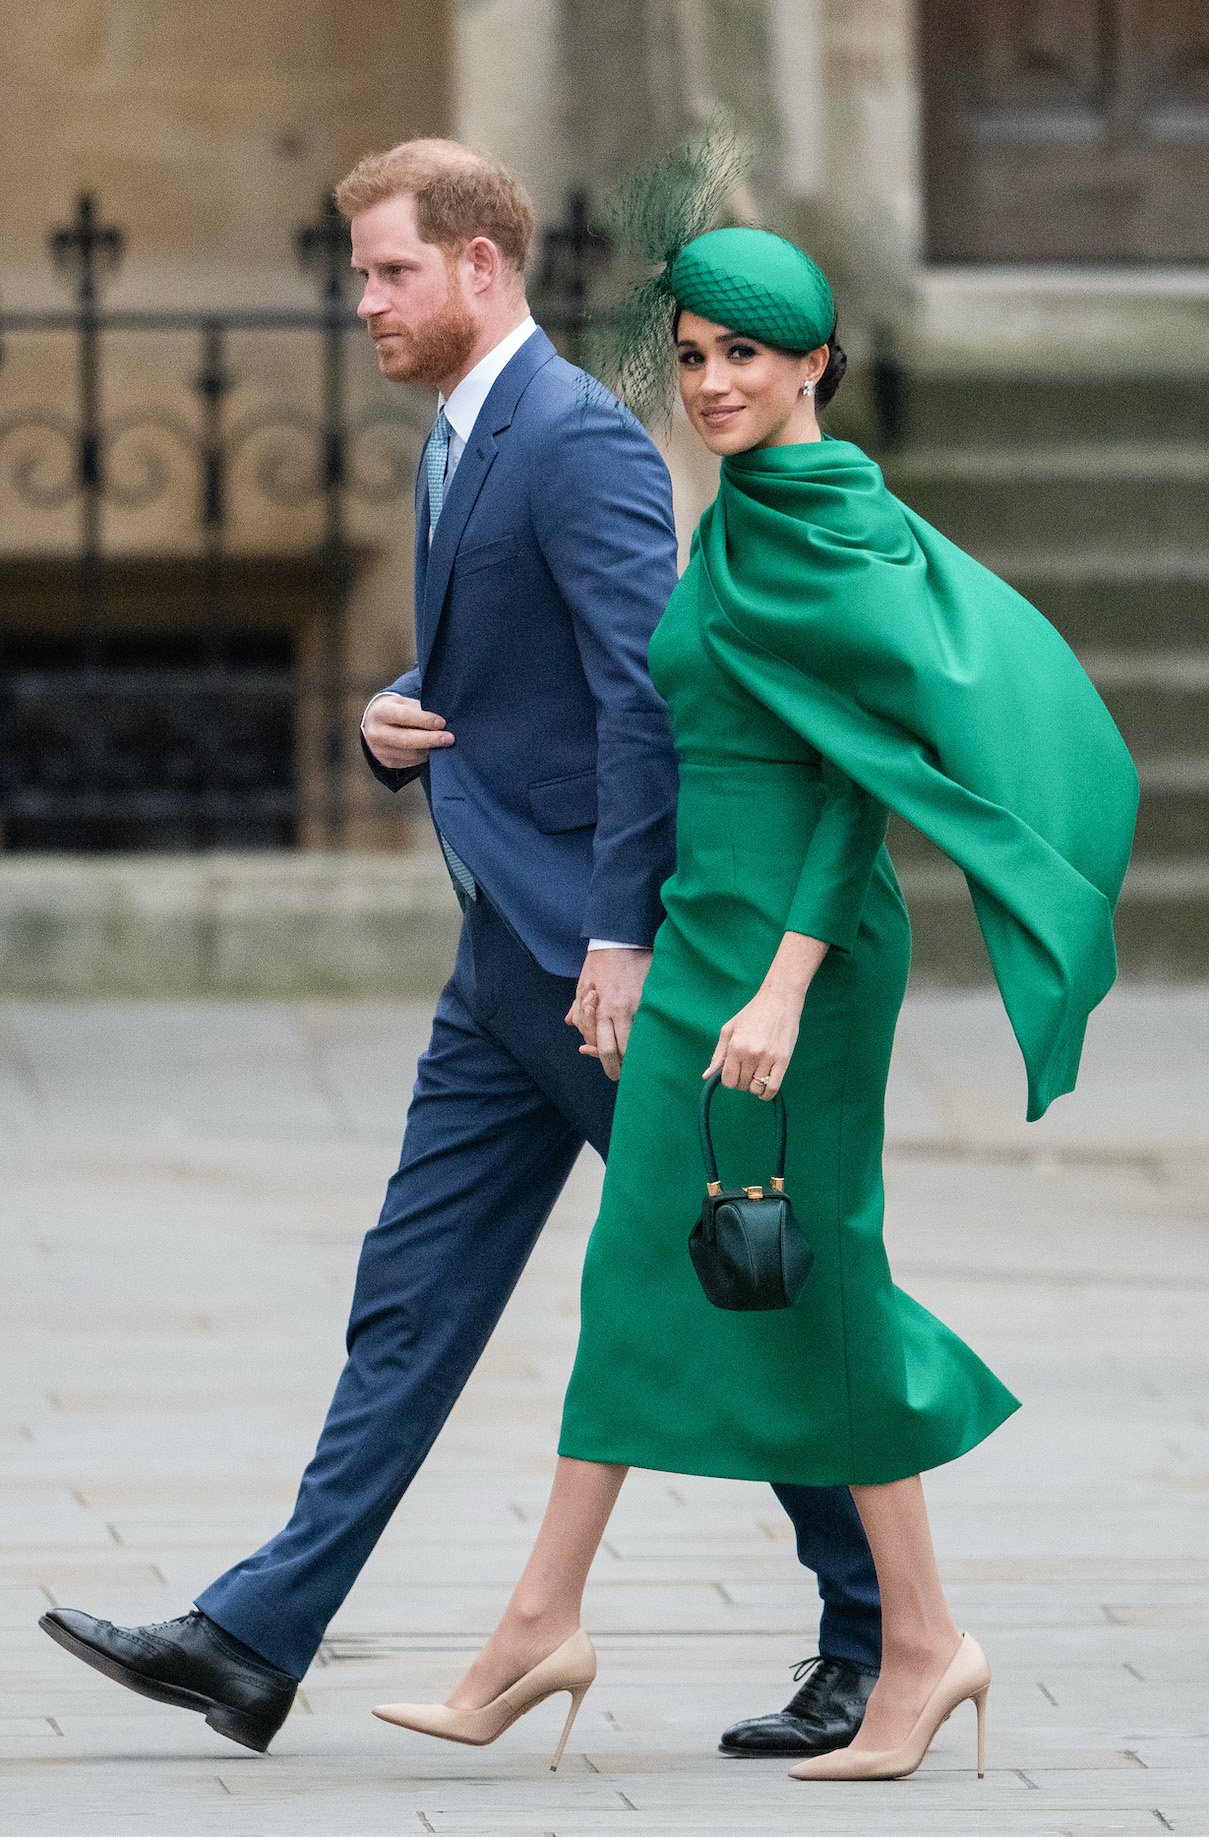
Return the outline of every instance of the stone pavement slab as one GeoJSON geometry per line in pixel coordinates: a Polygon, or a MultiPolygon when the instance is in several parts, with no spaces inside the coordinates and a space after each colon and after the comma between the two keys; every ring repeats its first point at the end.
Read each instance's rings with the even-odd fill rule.
{"type": "Polygon", "coordinates": [[[140,1701],[73,1661],[36,1629],[38,1613],[61,1602],[129,1621],[164,1618],[283,1521],[338,1371],[358,1240],[376,1214],[428,1020],[421,1004],[309,1003],[0,1004],[0,1577],[0,1828],[23,1837],[292,1837],[440,1832],[452,1837],[827,1831],[828,1837],[1163,1832],[1209,1837],[1209,1349],[1209,989],[1122,989],[1093,1020],[1082,1087],[1037,1127],[1023,1124],[1023,1079],[1005,1022],[990,997],[923,990],[904,1010],[889,1106],[887,1237],[898,1281],[975,1343],[1026,1405],[991,1441],[927,1481],[943,1569],[959,1616],[982,1636],[994,1662],[988,1779],[973,1778],[973,1711],[957,1713],[912,1781],[847,1789],[788,1782],[783,1764],[738,1764],[715,1755],[722,1725],[785,1700],[794,1662],[812,1649],[817,1602],[768,1488],[648,1473],[631,1476],[595,1569],[586,1613],[602,1663],[557,1777],[547,1767],[563,1711],[547,1704],[486,1751],[445,1748],[376,1723],[367,1709],[389,1696],[443,1694],[498,1613],[532,1539],[549,1484],[562,1390],[575,1348],[577,1275],[598,1195],[599,1166],[584,1157],[466,1394],[333,1628],[270,1755],[238,1751],[192,1716],[140,1701]]]}

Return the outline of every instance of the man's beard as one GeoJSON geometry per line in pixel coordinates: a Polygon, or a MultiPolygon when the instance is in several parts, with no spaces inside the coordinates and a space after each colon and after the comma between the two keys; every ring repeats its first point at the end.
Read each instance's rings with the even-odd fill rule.
{"type": "Polygon", "coordinates": [[[411,328],[393,327],[395,342],[377,345],[378,362],[383,373],[394,382],[437,386],[461,369],[472,351],[479,327],[452,279],[445,304],[432,316],[411,328]]]}

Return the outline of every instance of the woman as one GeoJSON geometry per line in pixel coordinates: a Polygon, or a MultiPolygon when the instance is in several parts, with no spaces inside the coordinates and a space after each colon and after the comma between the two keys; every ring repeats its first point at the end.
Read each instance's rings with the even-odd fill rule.
{"type": "MultiPolygon", "coordinates": [[[[830,287],[806,254],[769,232],[727,228],[692,239],[668,267],[681,395],[691,424],[722,464],[720,492],[698,527],[690,562],[651,644],[651,674],[670,705],[681,768],[677,867],[624,1065],[602,1202],[584,1266],[581,1338],[565,1407],[558,1471],[537,1543],[499,1628],[445,1706],[393,1705],[374,1713],[405,1726],[473,1743],[487,1740],[556,1689],[573,1696],[559,1754],[595,1666],[579,1617],[583,1586],[628,1466],[851,1488],[877,1567],[883,1614],[883,1668],[852,1746],[795,1766],[796,1778],[883,1778],[913,1771],[945,1716],[969,1697],[977,1703],[979,1774],[989,1668],[976,1642],[956,1628],[941,1590],[919,1475],[979,1443],[1018,1405],[962,1341],[892,1284],[881,1239],[883,1102],[893,1036],[908,971],[910,928],[883,837],[890,807],[921,827],[964,868],[1029,1075],[1030,1118],[1074,1083],[1086,1017],[1114,980],[1112,915],[1132,840],[1137,777],[1107,712],[1058,634],[1025,602],[898,503],[858,448],[822,436],[816,415],[843,375],[830,287]],[[750,1102],[784,1093],[790,1123],[787,1187],[816,1259],[799,1301],[777,1312],[722,1312],[704,1298],[686,1249],[704,1183],[695,1120],[701,1075],[718,1071],[726,1094],[715,1105],[719,1159],[730,1180],[761,1175],[772,1144],[750,1102]]],[[[574,1015],[590,1044],[593,1016],[574,1015]]]]}

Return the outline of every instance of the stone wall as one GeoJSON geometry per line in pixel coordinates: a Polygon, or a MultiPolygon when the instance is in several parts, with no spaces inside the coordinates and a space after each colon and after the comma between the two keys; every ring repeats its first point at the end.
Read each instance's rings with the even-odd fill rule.
{"type": "Polygon", "coordinates": [[[4,30],[6,71],[0,203],[6,230],[0,273],[5,304],[35,302],[47,296],[43,252],[46,227],[62,218],[77,190],[90,186],[129,235],[129,255],[113,298],[129,301],[159,298],[165,289],[193,303],[260,300],[264,287],[300,289],[289,248],[290,230],[361,153],[414,133],[448,130],[453,90],[451,9],[437,0],[148,0],[25,0],[7,13],[4,30]]]}
{"type": "MultiPolygon", "coordinates": [[[[38,310],[69,305],[72,286],[49,264],[47,231],[70,220],[78,192],[94,191],[103,219],[125,232],[124,259],[101,295],[106,307],[198,309],[317,305],[316,280],[299,269],[294,229],[314,219],[325,193],[362,153],[415,133],[450,132],[455,75],[451,7],[440,0],[179,0],[28,0],[6,18],[0,209],[7,230],[0,254],[0,307],[38,310]]],[[[137,486],[145,468],[162,469],[164,486],[143,503],[105,503],[104,548],[128,571],[199,553],[197,466],[186,445],[199,426],[197,337],[113,333],[103,343],[104,418],[149,416],[169,426],[130,434],[111,451],[108,474],[120,489],[137,486]]],[[[380,686],[404,669],[412,654],[410,473],[432,406],[427,397],[409,404],[414,429],[401,440],[403,486],[395,499],[350,505],[355,574],[348,643],[350,739],[366,685],[380,686]]],[[[257,482],[274,443],[288,483],[315,466],[301,439],[279,434],[249,443],[230,475],[230,549],[245,565],[280,559],[295,598],[234,599],[233,625],[291,629],[302,673],[313,674],[321,649],[314,581],[300,581],[294,563],[318,544],[320,506],[277,502],[257,482]]],[[[322,399],[318,340],[312,334],[238,334],[228,340],[227,428],[283,407],[313,417],[322,399]]],[[[0,561],[53,583],[80,540],[76,506],[31,507],[14,487],[15,445],[0,458],[0,561]]],[[[0,378],[0,416],[76,415],[75,341],[63,334],[7,338],[0,378]]],[[[402,839],[395,801],[369,781],[353,743],[348,781],[365,815],[349,839],[389,846],[402,839]]],[[[380,379],[367,342],[351,335],[347,342],[351,410],[360,415],[404,405],[400,394],[380,379]]],[[[36,587],[8,597],[2,617],[9,632],[49,633],[70,623],[72,608],[36,587]]],[[[299,768],[304,782],[314,777],[318,704],[309,690],[301,703],[299,768]]],[[[48,435],[37,447],[43,479],[70,478],[71,446],[48,435]]],[[[145,624],[147,594],[114,594],[108,613],[113,629],[145,624]]],[[[183,628],[192,614],[179,596],[154,606],[155,629],[183,628]]],[[[357,464],[381,474],[380,453],[362,445],[357,464]]]]}

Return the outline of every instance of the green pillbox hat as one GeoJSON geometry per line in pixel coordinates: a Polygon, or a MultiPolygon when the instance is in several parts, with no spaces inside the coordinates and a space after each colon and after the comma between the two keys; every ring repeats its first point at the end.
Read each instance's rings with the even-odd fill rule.
{"type": "Polygon", "coordinates": [[[671,263],[667,284],[678,304],[715,323],[792,352],[807,352],[827,343],[833,331],[837,316],[829,283],[820,268],[797,246],[770,231],[747,227],[729,227],[710,231],[689,241],[671,263]]]}

